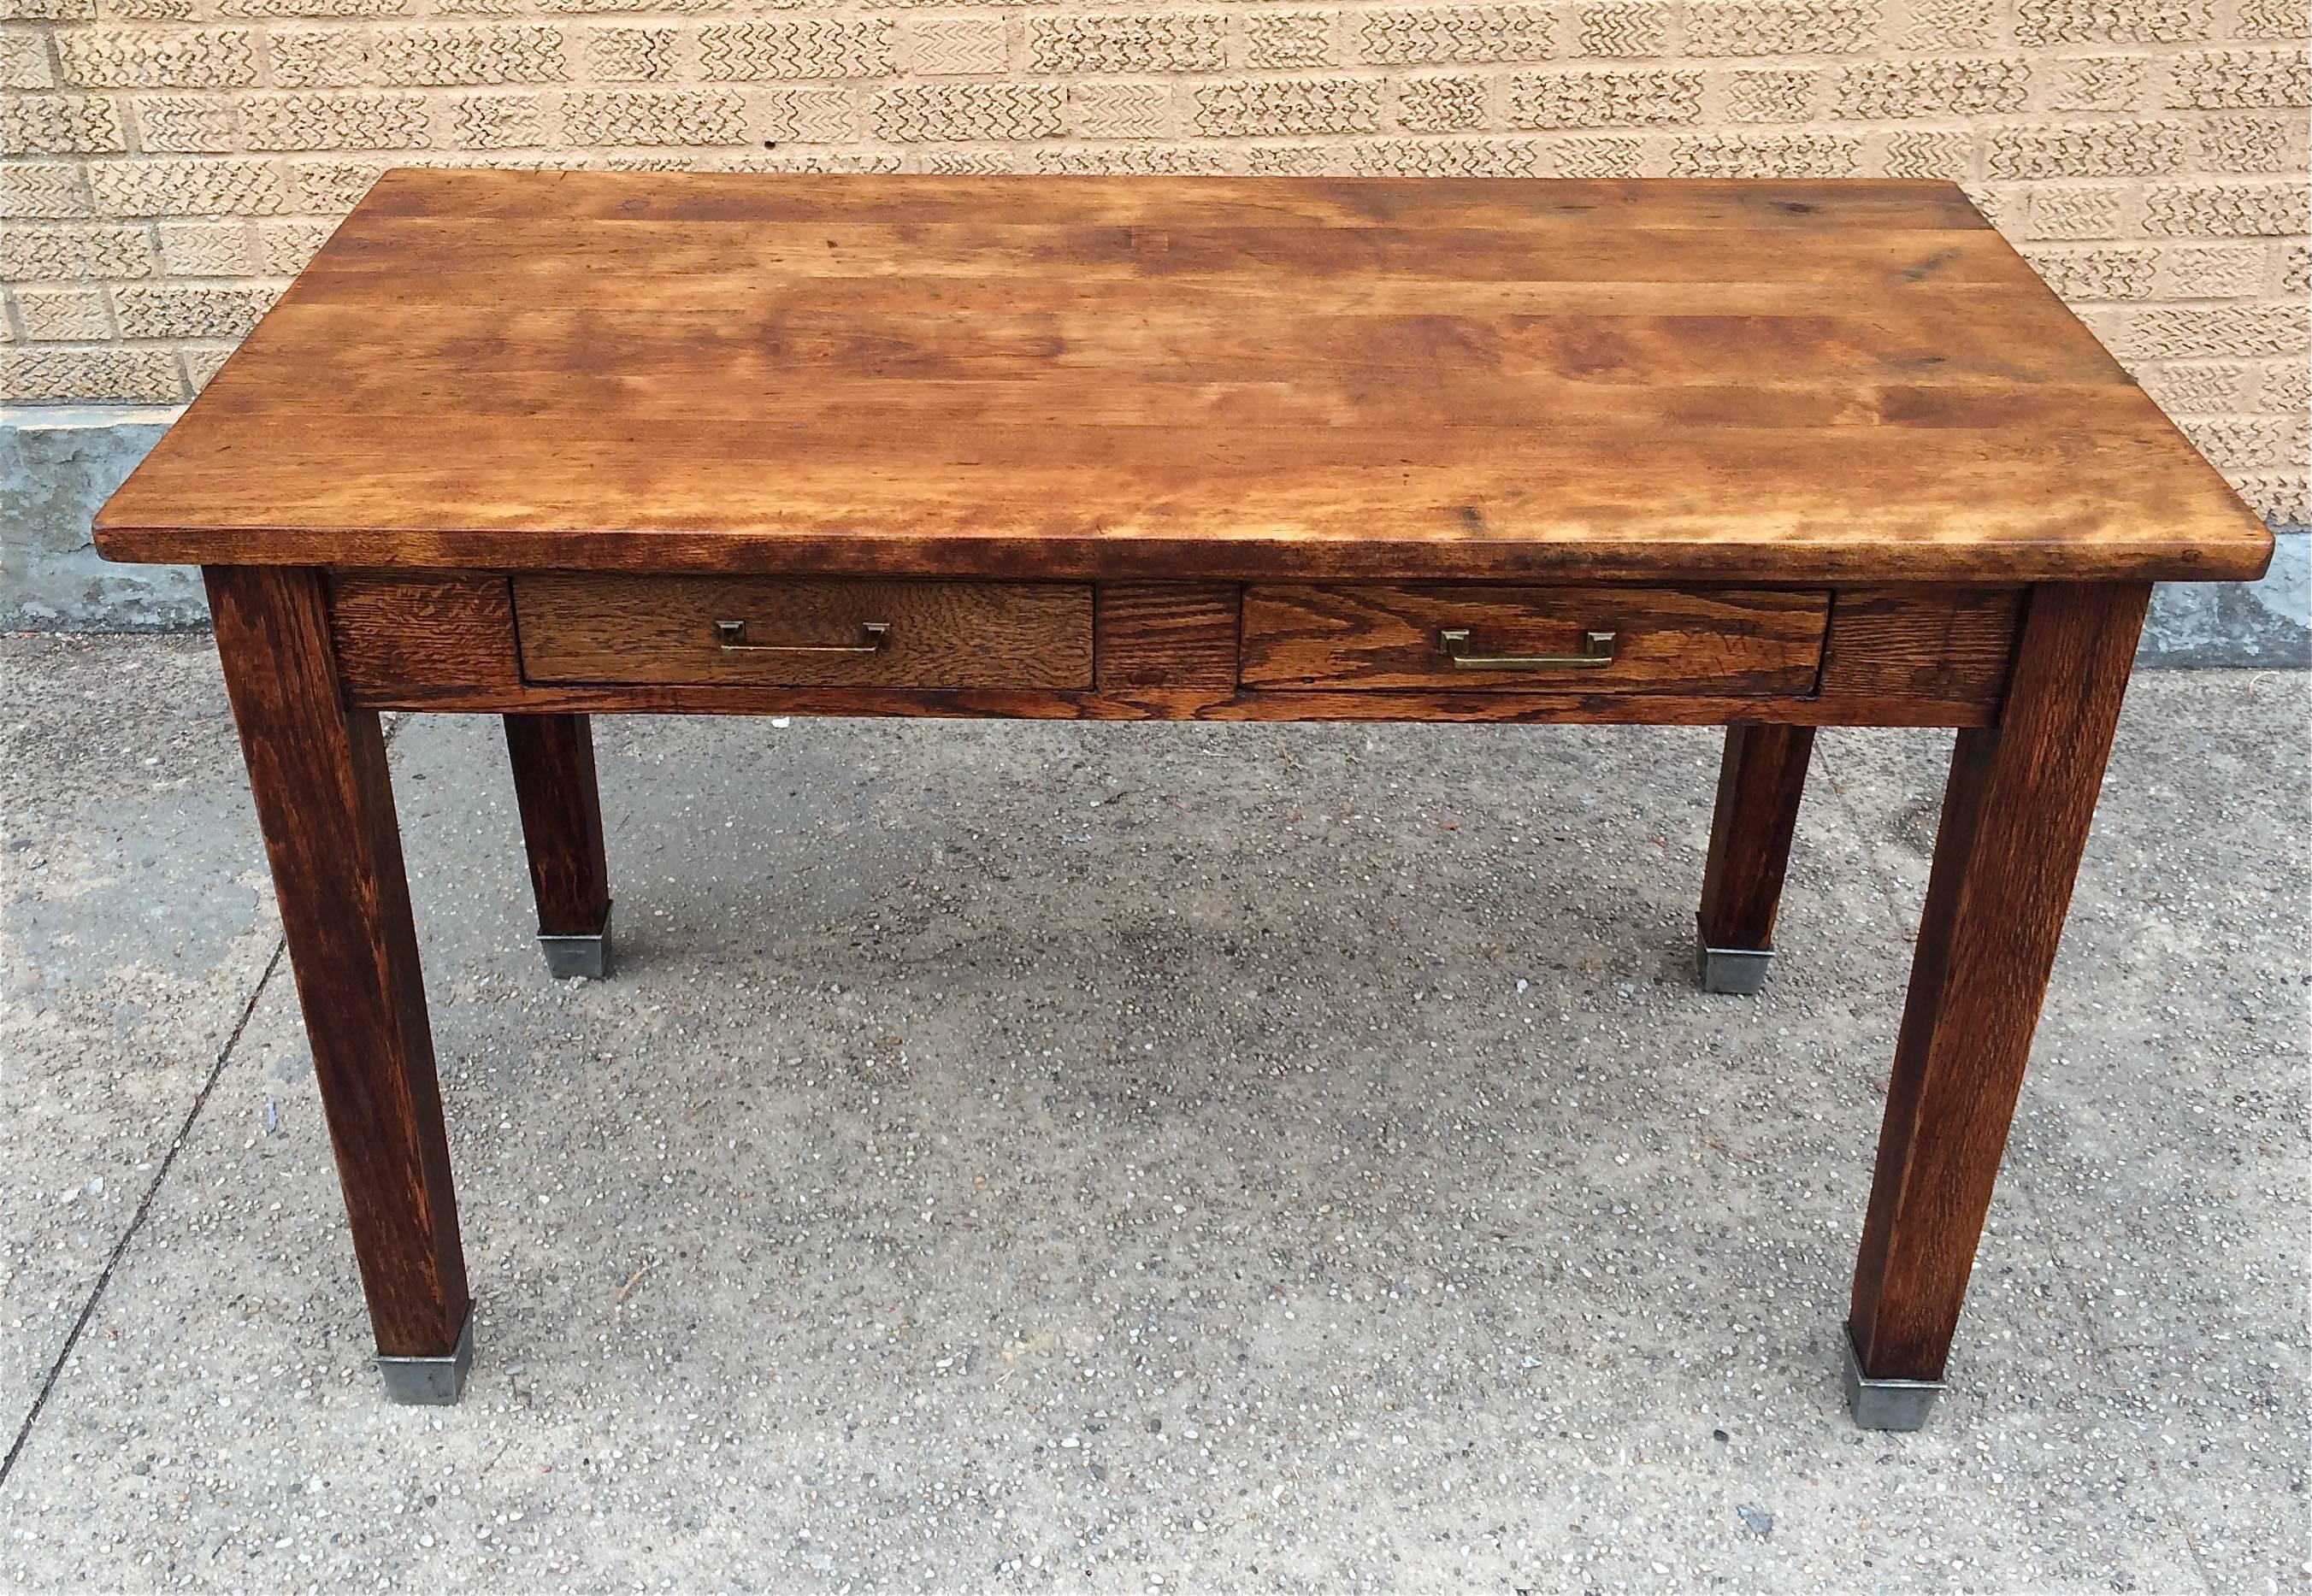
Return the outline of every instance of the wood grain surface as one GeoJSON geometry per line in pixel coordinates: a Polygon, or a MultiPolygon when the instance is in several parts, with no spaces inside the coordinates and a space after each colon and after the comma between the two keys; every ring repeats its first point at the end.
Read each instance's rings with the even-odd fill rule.
{"type": "Polygon", "coordinates": [[[1770,951],[1815,735],[1812,727],[1747,724],[1730,727],[1722,754],[1697,920],[1701,940],[1706,947],[1770,951]]]}
{"type": "Polygon", "coordinates": [[[2255,576],[2270,555],[2265,529],[1952,185],[1932,182],[955,178],[401,170],[385,176],[99,518],[100,550],[127,560],[651,571],[1204,580],[1431,579],[1962,582],[2255,576]]]}

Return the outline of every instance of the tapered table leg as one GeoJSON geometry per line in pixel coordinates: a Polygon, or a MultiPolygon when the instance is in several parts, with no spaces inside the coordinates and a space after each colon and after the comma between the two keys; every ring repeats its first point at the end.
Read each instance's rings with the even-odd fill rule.
{"type": "Polygon", "coordinates": [[[1706,991],[1748,995],[1762,989],[1772,956],[1772,938],[1814,738],[1813,728],[1773,725],[1738,725],[1729,728],[1723,752],[1697,924],[1699,982],[1706,991]]]}
{"type": "Polygon", "coordinates": [[[2146,586],[2040,586],[2029,597],[2000,726],[1958,733],[1891,1081],[1848,1320],[1848,1390],[1856,1421],[1870,1428],[1917,1428],[1940,1388],[2098,792],[2149,595],[2146,586]]]}
{"type": "Polygon", "coordinates": [[[590,721],[583,714],[509,714],[504,720],[538,912],[539,940],[553,976],[600,979],[609,972],[611,904],[590,721]]]}
{"type": "Polygon", "coordinates": [[[320,574],[298,568],[212,567],[205,571],[220,655],[242,743],[386,1383],[396,1400],[451,1403],[459,1396],[471,1356],[470,1301],[418,955],[381,727],[374,711],[346,709],[338,688],[320,574]]]}

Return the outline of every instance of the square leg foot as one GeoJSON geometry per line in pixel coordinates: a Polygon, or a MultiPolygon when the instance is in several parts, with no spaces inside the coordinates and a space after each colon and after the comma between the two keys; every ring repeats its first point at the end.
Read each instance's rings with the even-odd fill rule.
{"type": "Polygon", "coordinates": [[[1699,986],[1707,992],[1733,995],[1755,995],[1763,989],[1773,955],[1771,949],[1746,949],[1712,946],[1697,935],[1697,969],[1699,986]]]}
{"type": "Polygon", "coordinates": [[[1841,1331],[1844,1352],[1846,1390],[1851,1413],[1859,1428],[1887,1431],[1915,1431],[1923,1427],[1938,1397],[1946,1388],[1945,1382],[1871,1378],[1864,1374],[1850,1330],[1841,1331]]]}
{"type": "Polygon", "coordinates": [[[399,1356],[379,1355],[376,1359],[390,1400],[401,1405],[453,1405],[459,1401],[473,1358],[473,1315],[470,1304],[453,1352],[446,1356],[399,1356]]]}
{"type": "Polygon", "coordinates": [[[540,933],[539,938],[551,976],[556,980],[575,978],[599,980],[607,978],[611,965],[611,911],[606,908],[600,928],[593,933],[565,935],[540,933]]]}

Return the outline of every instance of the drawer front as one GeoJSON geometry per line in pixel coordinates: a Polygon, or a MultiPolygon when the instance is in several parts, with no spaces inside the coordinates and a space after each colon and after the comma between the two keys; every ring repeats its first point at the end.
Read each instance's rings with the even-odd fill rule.
{"type": "Polygon", "coordinates": [[[1432,585],[1252,586],[1244,594],[1241,680],[1246,688],[1495,691],[1765,696],[1811,692],[1821,664],[1829,608],[1828,591],[1765,591],[1436,584],[1432,585]]]}
{"type": "Polygon", "coordinates": [[[628,576],[547,572],[512,578],[513,601],[524,677],[548,683],[876,686],[934,689],[1089,689],[1092,681],[1092,597],[1089,585],[924,580],[628,576]]]}

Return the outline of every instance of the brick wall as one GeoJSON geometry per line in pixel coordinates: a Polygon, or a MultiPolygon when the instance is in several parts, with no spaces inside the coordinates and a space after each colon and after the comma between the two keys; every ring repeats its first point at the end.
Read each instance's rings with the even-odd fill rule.
{"type": "Polygon", "coordinates": [[[1566,175],[1897,175],[1956,177],[2260,510],[2282,520],[2312,521],[2308,498],[2307,0],[1579,0],[1505,4],[1256,4],[1120,10],[1076,4],[779,4],[777,0],[0,0],[1,396],[15,401],[176,401],[196,389],[384,165],[421,161],[803,170],[1566,175]]]}

